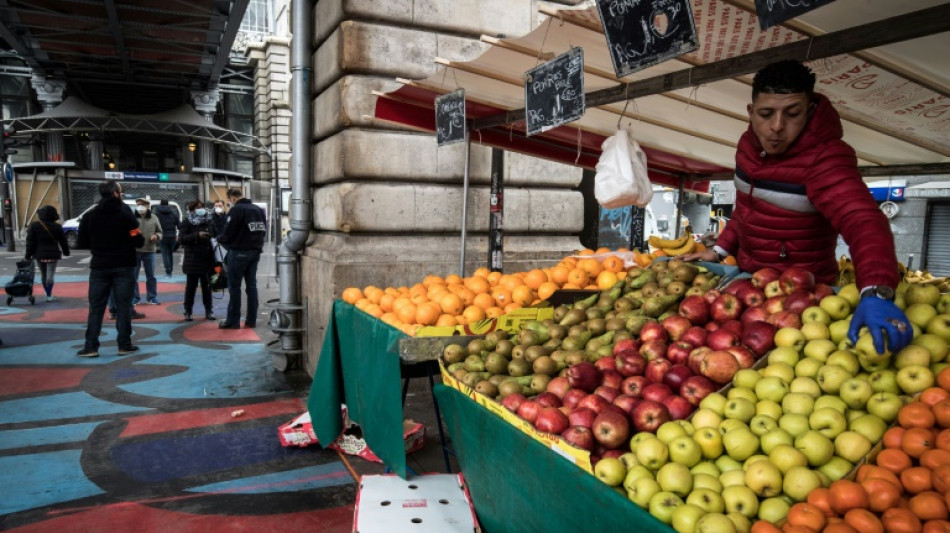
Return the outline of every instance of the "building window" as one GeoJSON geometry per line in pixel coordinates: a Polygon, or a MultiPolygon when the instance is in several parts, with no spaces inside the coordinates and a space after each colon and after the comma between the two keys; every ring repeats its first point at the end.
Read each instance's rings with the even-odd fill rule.
{"type": "MultiPolygon", "coordinates": [[[[249,135],[254,135],[254,95],[250,93],[223,92],[223,121],[227,129],[249,135]]],[[[253,175],[253,157],[243,153],[230,153],[228,159],[228,170],[253,175]]]]}
{"type": "Polygon", "coordinates": [[[253,33],[270,34],[271,30],[271,0],[250,0],[244,17],[241,24],[240,29],[244,31],[253,33]]]}
{"type": "Polygon", "coordinates": [[[8,75],[4,75],[0,77],[0,108],[2,108],[2,119],[6,120],[28,116],[31,114],[31,103],[32,99],[29,78],[8,75]]]}

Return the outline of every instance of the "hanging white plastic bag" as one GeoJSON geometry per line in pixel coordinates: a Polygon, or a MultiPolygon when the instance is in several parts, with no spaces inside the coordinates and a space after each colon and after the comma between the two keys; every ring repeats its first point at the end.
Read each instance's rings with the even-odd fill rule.
{"type": "Polygon", "coordinates": [[[602,153],[596,166],[595,184],[594,189],[596,199],[601,206],[611,209],[632,205],[644,208],[653,198],[653,189],[648,176],[646,155],[626,129],[620,129],[602,143],[602,153]]]}

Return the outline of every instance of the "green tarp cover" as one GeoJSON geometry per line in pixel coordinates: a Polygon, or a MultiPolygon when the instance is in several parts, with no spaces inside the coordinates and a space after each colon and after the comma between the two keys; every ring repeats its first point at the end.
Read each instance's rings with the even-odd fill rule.
{"type": "Polygon", "coordinates": [[[360,425],[367,445],[383,462],[402,478],[406,478],[406,459],[403,438],[403,413],[401,401],[398,341],[405,336],[402,332],[338,299],[334,304],[309,395],[308,407],[319,443],[329,444],[342,433],[341,404],[347,404],[349,418],[360,425]]]}
{"type": "Polygon", "coordinates": [[[672,529],[650,515],[616,491],[454,389],[437,384],[435,393],[463,474],[467,483],[480,524],[486,533],[544,533],[611,532],[672,533],[672,529]]]}

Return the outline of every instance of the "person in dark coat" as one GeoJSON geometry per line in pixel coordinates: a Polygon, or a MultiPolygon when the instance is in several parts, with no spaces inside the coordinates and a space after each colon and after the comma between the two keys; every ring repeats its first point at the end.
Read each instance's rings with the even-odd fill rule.
{"type": "Polygon", "coordinates": [[[60,217],[54,206],[47,205],[37,210],[37,220],[30,224],[27,234],[25,259],[29,261],[34,259],[38,261],[47,302],[56,301],[52,294],[57,263],[64,256],[69,256],[70,252],[62,226],[56,222],[60,217]]]}
{"type": "Polygon", "coordinates": [[[193,201],[188,203],[186,216],[179,227],[179,240],[184,250],[182,270],[186,277],[186,284],[184,298],[184,320],[191,321],[195,295],[197,287],[200,283],[206,320],[214,320],[212,305],[212,296],[209,277],[210,272],[214,263],[214,253],[211,239],[215,235],[212,220],[202,202],[198,201],[193,201]]]}
{"type": "Polygon", "coordinates": [[[174,263],[173,253],[176,247],[179,221],[177,211],[170,206],[167,199],[162,199],[159,206],[155,207],[153,212],[157,217],[161,226],[162,239],[159,244],[163,265],[165,270],[166,278],[170,278],[172,274],[174,263]]]}
{"type": "Polygon", "coordinates": [[[227,210],[224,201],[218,200],[213,203],[213,209],[212,220],[215,227],[216,235],[222,235],[227,219],[227,210]]]}

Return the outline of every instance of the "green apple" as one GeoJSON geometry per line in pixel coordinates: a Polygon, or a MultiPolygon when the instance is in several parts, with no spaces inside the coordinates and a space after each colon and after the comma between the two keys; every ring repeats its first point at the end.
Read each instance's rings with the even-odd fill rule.
{"type": "Polygon", "coordinates": [[[853,431],[862,435],[869,441],[873,443],[880,442],[888,427],[887,423],[878,416],[871,414],[866,414],[849,421],[849,431],[853,431]]]}
{"type": "Polygon", "coordinates": [[[668,446],[658,439],[646,439],[639,443],[634,451],[640,464],[654,472],[667,463],[669,456],[668,446]]]}
{"type": "Polygon", "coordinates": [[[702,458],[702,449],[692,436],[684,435],[674,439],[668,445],[670,461],[683,465],[687,468],[689,468],[699,463],[702,458]]]}
{"type": "Polygon", "coordinates": [[[849,409],[864,409],[867,401],[873,393],[873,389],[867,380],[858,378],[852,378],[845,381],[841,386],[839,390],[839,396],[846,404],[849,409]]]}
{"type": "Polygon", "coordinates": [[[940,298],[935,306],[939,314],[946,314],[950,313],[950,293],[944,293],[946,294],[941,294],[940,298]]]}
{"type": "Polygon", "coordinates": [[[828,356],[837,349],[837,343],[827,339],[815,339],[807,341],[802,350],[802,352],[806,357],[815,359],[823,363],[827,360],[828,356]]]}
{"type": "Polygon", "coordinates": [[[830,394],[837,394],[842,384],[848,379],[852,378],[852,373],[838,365],[833,365],[825,364],[819,371],[816,379],[823,392],[830,394]]]}
{"type": "Polygon", "coordinates": [[[630,468],[627,472],[622,485],[628,494],[633,490],[634,484],[638,479],[645,478],[652,480],[654,480],[654,474],[641,465],[630,468]]]}
{"type": "Polygon", "coordinates": [[[783,398],[782,407],[784,412],[805,415],[810,415],[814,409],[814,398],[808,394],[800,393],[790,393],[783,398]]]}
{"type": "Polygon", "coordinates": [[[714,460],[720,457],[723,453],[724,449],[722,443],[722,436],[718,429],[713,427],[702,427],[696,430],[692,437],[699,446],[704,459],[710,460],[714,460]]]}
{"type": "Polygon", "coordinates": [[[864,371],[870,373],[890,368],[892,363],[891,357],[889,357],[873,361],[868,361],[864,356],[859,356],[858,360],[861,366],[864,371]]]}
{"type": "Polygon", "coordinates": [[[705,474],[710,475],[714,477],[718,477],[720,475],[720,471],[713,462],[708,460],[705,460],[698,463],[689,469],[694,476],[701,474],[705,474]]]}
{"type": "Polygon", "coordinates": [[[597,461],[593,468],[595,476],[610,487],[620,486],[623,482],[627,473],[627,469],[623,462],[618,458],[612,457],[608,457],[597,461]]]}
{"type": "Polygon", "coordinates": [[[695,428],[690,420],[684,419],[680,419],[673,421],[683,427],[687,434],[687,435],[691,435],[695,432],[695,428]]]}
{"type": "Polygon", "coordinates": [[[771,452],[769,452],[769,461],[776,465],[783,474],[787,472],[794,466],[808,466],[808,460],[804,453],[791,445],[785,444],[781,444],[772,448],[771,452]]]}
{"type": "Polygon", "coordinates": [[[685,503],[681,498],[670,492],[658,492],[651,497],[649,501],[648,508],[649,513],[662,522],[669,525],[672,521],[672,514],[677,507],[681,506],[685,503]]]}
{"type": "Polygon", "coordinates": [[[850,315],[852,311],[852,306],[847,299],[839,295],[827,295],[819,301],[819,306],[826,311],[832,320],[840,320],[844,319],[850,315]]]}
{"type": "Polygon", "coordinates": [[[731,513],[735,512],[751,518],[755,516],[758,510],[759,502],[757,495],[752,489],[745,485],[743,480],[743,485],[735,485],[724,488],[721,492],[725,505],[726,512],[731,513]]]}
{"type": "Polygon", "coordinates": [[[689,504],[684,504],[675,508],[671,516],[671,524],[673,529],[678,533],[695,533],[697,526],[700,519],[707,514],[705,510],[695,505],[689,504]]]}
{"type": "Polygon", "coordinates": [[[809,417],[801,414],[788,413],[779,418],[779,427],[783,429],[787,432],[794,438],[802,434],[809,429],[809,417]]]}
{"type": "Polygon", "coordinates": [[[714,392],[709,394],[704,398],[701,401],[699,405],[700,409],[708,409],[721,416],[727,400],[725,396],[718,392],[714,392]]]}
{"type": "Polygon", "coordinates": [[[826,361],[826,364],[837,365],[847,370],[852,376],[857,374],[861,369],[857,356],[850,350],[841,350],[839,349],[829,355],[826,361]]]}
{"type": "Polygon", "coordinates": [[[828,408],[821,408],[814,411],[809,417],[809,427],[829,439],[833,439],[847,428],[847,417],[836,409],[828,408]]]}
{"type": "Polygon", "coordinates": [[[754,404],[758,399],[753,390],[742,387],[731,387],[727,393],[727,401],[723,413],[726,418],[730,417],[726,412],[730,400],[738,398],[746,399],[754,404]]]}
{"type": "Polygon", "coordinates": [[[635,454],[631,451],[622,454],[619,458],[624,464],[627,469],[629,470],[635,466],[638,466],[639,464],[635,454]]]}
{"type": "Polygon", "coordinates": [[[843,400],[840,397],[832,395],[824,395],[816,399],[815,404],[815,409],[828,408],[832,408],[844,414],[847,412],[847,406],[843,400]]]}
{"type": "Polygon", "coordinates": [[[756,435],[760,437],[770,431],[778,428],[777,420],[767,415],[755,415],[749,424],[750,430],[756,435]]]}
{"type": "Polygon", "coordinates": [[[791,382],[796,377],[794,367],[786,363],[779,362],[779,363],[770,364],[760,370],[761,375],[764,377],[778,377],[787,384],[791,382]]]}
{"type": "Polygon", "coordinates": [[[656,480],[659,484],[662,491],[671,492],[682,498],[689,494],[693,487],[693,478],[689,470],[685,465],[673,462],[665,463],[657,472],[656,480]]]}
{"type": "Polygon", "coordinates": [[[801,357],[799,351],[792,347],[784,346],[775,348],[770,352],[769,352],[767,360],[768,364],[784,363],[794,367],[797,364],[801,357]]]}
{"type": "Polygon", "coordinates": [[[830,340],[836,346],[843,341],[847,340],[847,334],[850,328],[850,319],[833,321],[829,326],[830,340]]]}
{"type": "Polygon", "coordinates": [[[933,306],[937,305],[940,300],[940,290],[937,286],[928,284],[911,283],[904,294],[907,305],[910,306],[921,303],[933,306]]]}
{"type": "Polygon", "coordinates": [[[823,364],[821,360],[811,357],[806,356],[799,361],[794,367],[796,376],[800,377],[815,378],[823,364]]]}
{"type": "Polygon", "coordinates": [[[734,387],[740,387],[750,389],[754,389],[757,382],[762,376],[757,371],[750,368],[739,369],[734,375],[732,382],[734,387]]]}
{"type": "MultiPolygon", "coordinates": [[[[932,333],[924,333],[913,338],[912,345],[918,345],[927,348],[931,355],[931,364],[945,361],[950,348],[950,344],[945,340],[939,336],[932,333]]],[[[944,296],[950,302],[950,293],[944,296]]]]}
{"type": "Polygon", "coordinates": [[[845,478],[851,471],[854,465],[850,462],[843,458],[838,456],[833,456],[828,462],[818,468],[819,472],[823,474],[831,481],[839,480],[845,478]]]}
{"type": "MultiPolygon", "coordinates": [[[[816,473],[819,477],[821,481],[823,487],[829,487],[832,481],[825,473],[820,470],[817,470],[816,473]]],[[[824,467],[828,467],[827,463],[824,467]]]]}
{"type": "Polygon", "coordinates": [[[752,464],[757,461],[768,461],[768,456],[764,454],[755,454],[746,459],[743,463],[743,470],[747,471],[752,464]]]}
{"type": "Polygon", "coordinates": [[[750,518],[736,512],[732,512],[725,515],[733,522],[737,533],[750,533],[752,525],[750,518]]]}
{"type": "Polygon", "coordinates": [[[893,362],[893,366],[899,369],[909,366],[925,366],[929,367],[932,362],[932,357],[930,352],[926,347],[915,344],[911,344],[900,350],[894,357],[893,362]]]}
{"type": "Polygon", "coordinates": [[[691,492],[686,499],[686,503],[697,505],[708,513],[722,513],[725,508],[723,500],[719,493],[713,491],[708,489],[698,489],[691,492]]]}
{"type": "Polygon", "coordinates": [[[808,459],[810,467],[818,467],[828,462],[834,455],[835,448],[831,439],[814,430],[809,430],[795,439],[794,447],[803,453],[808,459]]]}
{"type": "Polygon", "coordinates": [[[890,423],[897,419],[898,413],[903,405],[903,402],[897,394],[889,392],[879,392],[873,394],[868,400],[866,408],[869,414],[879,417],[886,423],[890,423]]]}
{"type": "Polygon", "coordinates": [[[738,461],[743,461],[757,452],[759,448],[759,439],[752,431],[746,428],[736,428],[726,433],[723,437],[723,444],[728,455],[738,461]]]}
{"type": "Polygon", "coordinates": [[[905,394],[913,395],[923,391],[928,388],[933,386],[935,381],[934,374],[928,367],[916,365],[911,365],[898,370],[896,378],[898,385],[905,394]]]}
{"type": "Polygon", "coordinates": [[[762,520],[775,524],[784,519],[788,514],[791,505],[784,498],[778,497],[771,497],[760,502],[757,517],[762,520]]]}
{"type": "Polygon", "coordinates": [[[731,486],[740,486],[745,487],[744,477],[745,473],[743,469],[738,469],[722,473],[719,478],[719,479],[725,489],[731,486]]]}
{"type": "Polygon", "coordinates": [[[789,386],[789,392],[805,394],[812,397],[813,399],[821,396],[823,392],[815,379],[810,377],[800,376],[794,379],[789,386]]]}
{"type": "Polygon", "coordinates": [[[736,527],[732,520],[723,514],[719,513],[712,513],[706,515],[699,519],[696,528],[695,533],[737,533],[736,527]]]}
{"type": "Polygon", "coordinates": [[[939,363],[935,363],[930,366],[931,369],[934,373],[936,377],[942,370],[946,368],[950,368],[950,363],[944,362],[939,363]]]}
{"type": "Polygon", "coordinates": [[[799,329],[791,327],[782,327],[775,333],[774,338],[775,345],[778,347],[792,347],[797,351],[801,351],[806,341],[805,337],[799,329]]]}
{"type": "Polygon", "coordinates": [[[792,466],[784,475],[783,482],[783,492],[792,499],[797,502],[805,501],[810,492],[822,486],[822,481],[818,473],[803,465],[792,466]]]}
{"type": "Polygon", "coordinates": [[[832,321],[831,317],[828,312],[823,309],[818,305],[808,307],[802,311],[801,317],[803,324],[814,323],[818,323],[826,326],[830,324],[832,321]]]}
{"type": "Polygon", "coordinates": [[[950,314],[939,314],[927,322],[925,329],[926,333],[935,335],[941,338],[947,342],[950,342],[950,314]]]}
{"type": "Polygon", "coordinates": [[[783,413],[781,405],[779,403],[769,400],[759,400],[756,404],[756,415],[762,415],[771,417],[776,420],[777,420],[781,417],[783,413]]]}
{"type": "Polygon", "coordinates": [[[697,431],[703,428],[711,427],[716,428],[722,421],[721,413],[717,413],[711,409],[701,407],[700,409],[696,410],[690,419],[697,431]]]}
{"type": "Polygon", "coordinates": [[[718,477],[707,474],[693,474],[693,483],[692,485],[694,489],[708,489],[718,493],[722,493],[723,486],[718,477]]]}
{"type": "Polygon", "coordinates": [[[852,431],[844,431],[834,438],[835,451],[836,455],[845,459],[852,463],[856,463],[865,457],[870,451],[873,443],[860,433],[852,431]]]}
{"type": "Polygon", "coordinates": [[[735,470],[739,470],[742,471],[743,467],[742,463],[728,455],[723,455],[715,460],[715,464],[719,469],[723,473],[735,470]]]}
{"type": "MultiPolygon", "coordinates": [[[[763,400],[770,400],[778,403],[782,401],[785,396],[789,391],[789,385],[779,377],[773,376],[767,376],[760,379],[756,384],[755,389],[755,393],[758,399],[763,400]]],[[[768,368],[773,367],[770,364],[768,368]]]]}
{"type": "Polygon", "coordinates": [[[651,439],[655,439],[657,438],[655,434],[649,432],[643,431],[639,432],[632,437],[630,443],[630,447],[631,451],[635,451],[640,442],[651,439]]]}
{"type": "Polygon", "coordinates": [[[938,314],[934,306],[923,303],[916,303],[908,306],[904,311],[907,318],[910,322],[924,328],[930,320],[938,314]]]}
{"type": "Polygon", "coordinates": [[[870,374],[868,379],[874,392],[889,392],[897,394],[897,393],[901,392],[896,380],[896,373],[894,370],[886,369],[873,372],[870,374]]]}
{"type": "Polygon", "coordinates": [[[850,283],[841,287],[837,292],[837,296],[844,298],[848,303],[851,309],[855,309],[860,301],[860,291],[855,283],[850,283]]]}
{"type": "Polygon", "coordinates": [[[685,428],[674,421],[669,421],[662,424],[657,428],[656,437],[667,445],[672,441],[678,437],[687,436],[687,433],[685,428]]]}
{"type": "Polygon", "coordinates": [[[853,420],[855,420],[863,416],[868,415],[867,411],[858,409],[849,409],[845,415],[847,419],[849,426],[853,420]]]}
{"type": "Polygon", "coordinates": [[[872,336],[868,333],[859,334],[858,340],[854,347],[854,349],[860,359],[873,363],[890,359],[892,353],[887,349],[886,342],[884,353],[879,353],[874,345],[872,336]]]}
{"type": "Polygon", "coordinates": [[[727,419],[741,420],[742,422],[747,423],[755,416],[755,403],[746,398],[736,397],[727,401],[724,411],[724,414],[727,419]]]}
{"type": "Polygon", "coordinates": [[[741,420],[733,418],[728,418],[723,420],[718,429],[719,429],[720,434],[724,435],[730,431],[737,428],[744,428],[748,429],[748,425],[741,420]]]}
{"type": "Polygon", "coordinates": [[[830,330],[827,324],[820,322],[804,322],[800,329],[806,340],[807,341],[823,339],[830,340],[830,330]]]}
{"type": "MultiPolygon", "coordinates": [[[[780,445],[793,445],[793,436],[787,431],[781,427],[771,431],[760,437],[760,446],[763,452],[769,455],[774,448],[780,445]]],[[[807,429],[807,418],[805,421],[805,426],[807,429]]]]}

